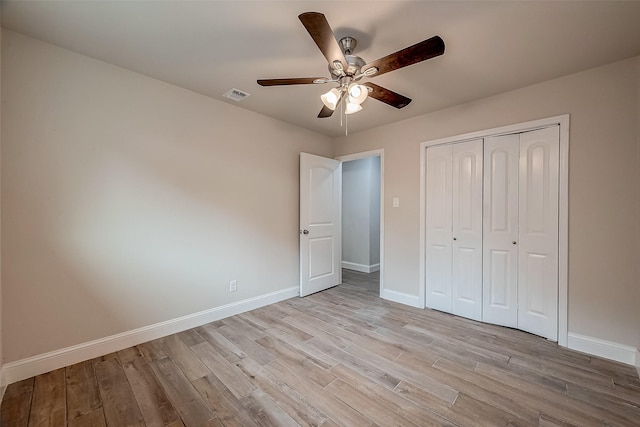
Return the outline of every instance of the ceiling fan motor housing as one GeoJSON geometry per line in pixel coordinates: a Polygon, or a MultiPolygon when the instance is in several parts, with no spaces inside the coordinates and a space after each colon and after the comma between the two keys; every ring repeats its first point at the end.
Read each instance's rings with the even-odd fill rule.
{"type": "Polygon", "coordinates": [[[361,68],[367,63],[363,59],[357,56],[353,55],[345,55],[345,59],[347,63],[347,68],[342,70],[334,68],[333,64],[329,64],[328,67],[329,71],[334,79],[340,79],[340,77],[349,76],[351,77],[359,73],[361,68]]]}

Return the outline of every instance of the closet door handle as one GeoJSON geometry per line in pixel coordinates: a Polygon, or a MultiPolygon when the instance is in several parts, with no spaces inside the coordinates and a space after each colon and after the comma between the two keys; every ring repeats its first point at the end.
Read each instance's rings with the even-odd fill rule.
{"type": "Polygon", "coordinates": [[[453,240],[455,241],[458,239],[455,237],[453,237],[453,240]]]}
{"type": "Polygon", "coordinates": [[[517,242],[516,241],[512,241],[512,244],[515,245],[516,245],[517,242]]]}

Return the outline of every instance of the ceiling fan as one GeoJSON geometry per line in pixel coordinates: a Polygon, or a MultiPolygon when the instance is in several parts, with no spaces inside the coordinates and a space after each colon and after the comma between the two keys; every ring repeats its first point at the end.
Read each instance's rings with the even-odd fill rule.
{"type": "Polygon", "coordinates": [[[324,14],[316,12],[305,12],[298,17],[328,62],[328,66],[331,78],[321,77],[265,79],[256,80],[259,85],[266,86],[337,83],[339,85],[320,97],[324,105],[317,118],[330,117],[335,109],[344,100],[345,115],[362,110],[361,104],[369,96],[399,109],[409,105],[411,99],[373,83],[358,83],[365,77],[373,77],[429,59],[443,54],[445,49],[444,42],[439,36],[435,36],[374,61],[367,63],[361,58],[352,53],[358,41],[351,37],[345,37],[337,41],[324,14]]]}

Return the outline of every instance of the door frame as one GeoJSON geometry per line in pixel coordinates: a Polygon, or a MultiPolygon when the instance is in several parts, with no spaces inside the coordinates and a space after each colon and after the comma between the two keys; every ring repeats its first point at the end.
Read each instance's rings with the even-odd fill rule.
{"type": "Polygon", "coordinates": [[[525,132],[556,125],[559,126],[560,141],[559,154],[559,204],[558,279],[558,345],[568,348],[568,220],[569,145],[569,132],[570,114],[557,116],[510,125],[425,141],[420,144],[420,243],[419,248],[420,252],[419,273],[420,284],[419,289],[419,298],[424,309],[426,302],[426,221],[425,217],[426,207],[426,148],[430,146],[467,141],[468,140],[525,132]]]}
{"type": "Polygon", "coordinates": [[[380,263],[379,296],[383,299],[385,294],[384,281],[384,267],[385,263],[384,256],[384,149],[373,150],[335,157],[335,159],[340,161],[341,163],[373,157],[380,157],[380,243],[379,241],[380,249],[380,263]]]}

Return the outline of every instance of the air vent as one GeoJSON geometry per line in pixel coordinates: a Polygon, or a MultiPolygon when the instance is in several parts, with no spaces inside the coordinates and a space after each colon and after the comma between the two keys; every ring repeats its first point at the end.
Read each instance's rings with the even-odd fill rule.
{"type": "Polygon", "coordinates": [[[232,100],[239,102],[251,95],[248,93],[235,88],[232,88],[232,89],[225,93],[223,96],[232,100]]]}

